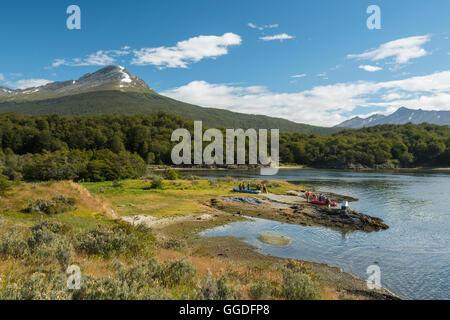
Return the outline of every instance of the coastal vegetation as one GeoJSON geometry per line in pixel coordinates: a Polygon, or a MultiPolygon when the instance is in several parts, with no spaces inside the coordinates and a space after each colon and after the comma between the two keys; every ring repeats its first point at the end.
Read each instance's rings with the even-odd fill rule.
{"type": "MultiPolygon", "coordinates": [[[[321,279],[312,266],[301,262],[258,255],[254,258],[244,252],[252,252],[252,247],[240,247],[235,254],[244,254],[248,260],[218,255],[215,250],[229,250],[230,243],[220,247],[212,240],[198,236],[197,231],[242,218],[215,210],[205,204],[203,200],[210,199],[212,194],[209,180],[162,180],[163,190],[145,190],[148,180],[126,180],[118,186],[111,182],[86,183],[82,185],[67,181],[16,184],[0,201],[0,299],[249,299],[304,299],[337,298],[344,293],[349,294],[351,290],[339,289],[325,279],[321,279]],[[160,227],[127,223],[120,218],[138,214],[173,219],[160,227]],[[69,265],[78,265],[82,273],[82,285],[80,289],[69,289],[66,285],[70,275],[65,272],[69,265]],[[44,201],[70,203],[70,207],[53,210],[51,216],[43,210],[27,210],[31,206],[44,201]],[[206,214],[215,217],[210,220],[196,220],[206,214]],[[51,195],[55,192],[59,194],[56,201],[51,195]]],[[[228,179],[216,181],[216,196],[230,194],[230,187],[235,182],[228,179]]],[[[285,182],[273,186],[275,192],[283,192],[293,186],[285,182]]]]}

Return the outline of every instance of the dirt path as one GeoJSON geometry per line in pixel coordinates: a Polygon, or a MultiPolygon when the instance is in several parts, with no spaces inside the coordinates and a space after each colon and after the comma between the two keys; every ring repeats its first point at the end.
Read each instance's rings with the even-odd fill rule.
{"type": "Polygon", "coordinates": [[[119,218],[115,211],[111,209],[109,204],[104,202],[100,200],[91,194],[90,191],[81,185],[77,183],[71,181],[69,182],[71,186],[71,187],[75,189],[81,195],[85,198],[90,200],[91,201],[96,205],[101,208],[102,208],[103,212],[110,218],[114,220],[118,219],[119,218]]]}
{"type": "Polygon", "coordinates": [[[210,214],[205,214],[200,216],[191,215],[178,217],[166,218],[157,219],[156,217],[144,215],[139,215],[123,217],[120,219],[134,225],[144,225],[150,228],[158,229],[166,227],[173,224],[190,221],[205,221],[209,220],[213,218],[210,214]]]}

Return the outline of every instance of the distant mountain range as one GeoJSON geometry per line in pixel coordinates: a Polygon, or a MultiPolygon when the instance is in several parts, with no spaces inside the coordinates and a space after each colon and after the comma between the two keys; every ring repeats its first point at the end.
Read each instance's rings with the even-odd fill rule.
{"type": "Polygon", "coordinates": [[[232,128],[278,129],[282,132],[298,132],[324,134],[328,134],[342,130],[337,128],[320,127],[297,123],[284,119],[258,115],[238,113],[220,109],[206,108],[178,101],[159,94],[153,90],[142,80],[128,72],[125,68],[118,66],[108,66],[91,74],[87,74],[76,80],[50,83],[39,87],[14,90],[4,87],[0,87],[0,113],[12,112],[21,114],[38,115],[45,115],[54,114],[71,116],[113,114],[148,114],[158,111],[163,111],[193,120],[202,120],[206,126],[232,128]]]}
{"type": "Polygon", "coordinates": [[[419,109],[419,110],[410,109],[402,107],[390,115],[384,116],[386,115],[376,114],[366,118],[356,117],[343,122],[334,128],[353,128],[355,129],[365,127],[387,124],[402,124],[411,123],[416,124],[427,123],[441,125],[450,125],[450,111],[427,111],[419,109]]]}

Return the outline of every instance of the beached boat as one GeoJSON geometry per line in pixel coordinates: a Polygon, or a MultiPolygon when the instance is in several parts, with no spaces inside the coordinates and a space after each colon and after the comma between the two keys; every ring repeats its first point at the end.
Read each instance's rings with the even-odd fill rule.
{"type": "MultiPolygon", "coordinates": [[[[311,203],[319,205],[323,205],[327,206],[328,205],[326,201],[321,201],[314,199],[313,200],[312,198],[311,203]]],[[[336,207],[339,205],[335,202],[331,202],[331,207],[336,207]]]]}
{"type": "Polygon", "coordinates": [[[244,189],[240,190],[239,188],[234,188],[233,191],[236,192],[243,193],[256,194],[260,194],[261,192],[262,191],[256,190],[250,190],[244,189]]]}

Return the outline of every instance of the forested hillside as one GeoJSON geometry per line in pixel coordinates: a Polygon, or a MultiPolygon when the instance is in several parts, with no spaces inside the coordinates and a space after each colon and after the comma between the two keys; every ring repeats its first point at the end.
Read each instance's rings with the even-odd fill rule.
{"type": "Polygon", "coordinates": [[[82,93],[73,95],[41,100],[25,100],[0,102],[0,113],[7,113],[12,112],[27,115],[49,115],[56,114],[62,116],[94,116],[118,113],[127,115],[142,114],[150,115],[155,112],[162,111],[189,119],[203,121],[206,126],[217,128],[255,128],[280,129],[281,132],[298,132],[324,134],[328,134],[340,131],[340,128],[319,127],[290,121],[285,119],[259,115],[239,113],[221,109],[206,108],[182,102],[160,95],[155,92],[127,92],[115,90],[107,90],[82,93]]]}
{"type": "MultiPolygon", "coordinates": [[[[194,122],[162,112],[149,115],[110,115],[86,117],[28,116],[9,114],[0,115],[0,161],[2,173],[12,179],[41,180],[57,180],[68,179],[92,181],[134,178],[144,175],[147,164],[171,164],[171,151],[174,144],[170,140],[172,132],[178,128],[186,128],[192,130],[194,122]]],[[[425,124],[419,125],[385,125],[356,130],[347,130],[327,136],[311,134],[280,134],[280,155],[282,163],[293,163],[317,167],[345,168],[355,166],[373,167],[380,166],[398,166],[402,167],[425,166],[450,166],[450,127],[425,124]]]]}

